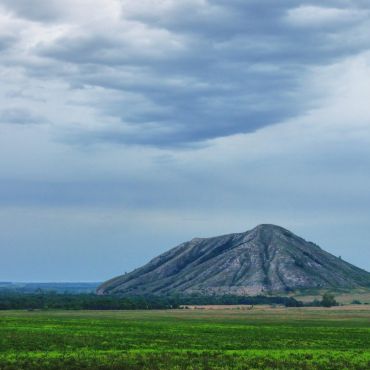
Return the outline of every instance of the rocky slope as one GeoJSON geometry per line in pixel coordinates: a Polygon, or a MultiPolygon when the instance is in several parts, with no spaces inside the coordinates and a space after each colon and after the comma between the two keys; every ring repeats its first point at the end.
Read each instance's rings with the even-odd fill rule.
{"type": "Polygon", "coordinates": [[[117,277],[102,284],[97,290],[98,294],[162,294],[175,293],[188,294],[195,293],[208,295],[215,294],[252,295],[287,292],[305,289],[350,289],[370,286],[370,274],[326,252],[316,245],[301,238],[286,229],[273,225],[259,225],[250,231],[209,238],[196,238],[180,245],[157,257],[142,267],[122,276],[117,277]]]}

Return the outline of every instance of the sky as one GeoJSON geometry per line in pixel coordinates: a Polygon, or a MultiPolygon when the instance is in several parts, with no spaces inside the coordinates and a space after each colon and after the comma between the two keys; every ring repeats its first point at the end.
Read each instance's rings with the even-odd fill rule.
{"type": "Polygon", "coordinates": [[[283,0],[0,0],[0,281],[102,281],[140,266],[159,254],[186,240],[248,230],[261,223],[272,223],[285,227],[338,256],[370,272],[370,3],[364,0],[293,1],[283,0]]]}

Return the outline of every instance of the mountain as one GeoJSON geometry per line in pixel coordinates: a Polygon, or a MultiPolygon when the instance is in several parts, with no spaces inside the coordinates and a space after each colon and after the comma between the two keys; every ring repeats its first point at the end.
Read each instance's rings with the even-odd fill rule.
{"type": "Polygon", "coordinates": [[[308,242],[280,226],[262,224],[247,232],[208,238],[196,238],[182,244],[155,258],[145,265],[129,273],[112,279],[102,284],[97,290],[97,294],[170,294],[174,293],[189,294],[195,293],[207,295],[216,294],[251,295],[278,293],[309,289],[349,289],[370,287],[370,273],[354,266],[326,252],[312,242],[308,242]]]}
{"type": "Polygon", "coordinates": [[[47,282],[39,283],[35,282],[31,283],[23,282],[0,282],[0,293],[7,292],[13,292],[29,294],[29,293],[46,292],[52,292],[60,294],[66,293],[73,294],[81,294],[94,293],[100,284],[96,282],[77,282],[73,283],[69,282],[53,282],[45,283],[47,282]]]}

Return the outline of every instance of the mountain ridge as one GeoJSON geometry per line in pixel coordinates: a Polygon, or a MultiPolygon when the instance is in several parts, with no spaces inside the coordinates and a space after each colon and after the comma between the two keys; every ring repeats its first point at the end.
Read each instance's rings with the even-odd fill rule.
{"type": "Polygon", "coordinates": [[[216,294],[250,295],[284,293],[307,289],[351,289],[370,287],[370,273],[346,262],[321,249],[318,245],[307,241],[282,227],[270,224],[261,224],[246,232],[229,234],[208,238],[194,238],[175,247],[153,259],[143,266],[127,274],[116,277],[102,284],[97,290],[97,294],[172,294],[176,293],[209,295],[216,294]]]}

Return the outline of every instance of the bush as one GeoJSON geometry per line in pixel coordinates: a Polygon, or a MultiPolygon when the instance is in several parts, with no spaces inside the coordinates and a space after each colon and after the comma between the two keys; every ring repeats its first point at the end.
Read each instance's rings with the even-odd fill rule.
{"type": "Polygon", "coordinates": [[[325,293],[322,297],[321,306],[325,307],[329,307],[338,306],[338,302],[335,300],[335,296],[333,294],[329,293],[325,293]]]}

